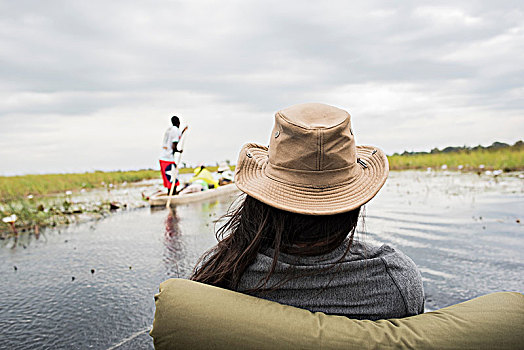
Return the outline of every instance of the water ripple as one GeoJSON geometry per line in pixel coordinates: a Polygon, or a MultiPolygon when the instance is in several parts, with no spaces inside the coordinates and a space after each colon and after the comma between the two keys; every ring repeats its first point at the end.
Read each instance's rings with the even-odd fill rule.
{"type": "MultiPolygon", "coordinates": [[[[3,347],[13,349],[68,349],[75,348],[106,349],[152,349],[151,338],[146,334],[154,315],[154,297],[160,282],[170,277],[188,277],[201,254],[215,244],[213,222],[226,211],[233,198],[208,203],[197,203],[178,207],[176,211],[143,209],[115,214],[103,220],[42,232],[38,240],[31,236],[22,238],[25,248],[8,249],[10,242],[3,242],[0,251],[0,274],[3,280],[0,287],[0,337],[3,347]]],[[[422,273],[426,297],[426,309],[433,310],[491,292],[503,290],[524,291],[524,225],[517,223],[524,211],[523,180],[516,177],[503,178],[497,185],[475,175],[428,174],[413,172],[392,172],[384,190],[367,206],[366,226],[357,233],[357,238],[378,245],[386,243],[394,246],[412,258],[422,273]]]]}

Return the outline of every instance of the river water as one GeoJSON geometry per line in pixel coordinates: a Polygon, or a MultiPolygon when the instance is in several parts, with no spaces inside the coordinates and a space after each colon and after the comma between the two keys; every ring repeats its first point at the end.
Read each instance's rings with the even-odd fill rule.
{"type": "MultiPolygon", "coordinates": [[[[0,248],[0,348],[19,349],[153,349],[152,342],[148,334],[154,313],[154,296],[161,281],[171,277],[187,277],[200,255],[214,244],[213,222],[226,211],[236,195],[216,201],[178,206],[175,211],[144,208],[121,211],[103,219],[44,231],[37,239],[33,236],[22,237],[16,245],[11,241],[3,241],[0,248]]],[[[524,182],[522,174],[502,175],[496,178],[485,175],[433,172],[404,171],[391,173],[386,185],[366,207],[365,225],[360,227],[358,238],[376,244],[387,243],[403,251],[415,261],[422,273],[426,297],[426,310],[434,310],[494,291],[524,291],[524,182]]]]}

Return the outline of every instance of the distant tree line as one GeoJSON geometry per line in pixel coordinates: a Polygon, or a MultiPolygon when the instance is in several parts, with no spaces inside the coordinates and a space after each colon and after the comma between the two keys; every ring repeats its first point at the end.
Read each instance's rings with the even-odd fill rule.
{"type": "Polygon", "coordinates": [[[472,147],[465,146],[449,146],[441,150],[437,148],[433,148],[428,152],[424,151],[420,152],[411,152],[405,151],[401,154],[397,153],[394,153],[394,156],[403,155],[401,156],[408,155],[431,154],[448,153],[457,153],[462,152],[466,153],[474,151],[479,151],[483,150],[490,151],[498,150],[507,148],[510,151],[524,150],[524,143],[521,139],[512,145],[502,142],[494,142],[490,145],[485,147],[481,145],[476,146],[472,147]]]}

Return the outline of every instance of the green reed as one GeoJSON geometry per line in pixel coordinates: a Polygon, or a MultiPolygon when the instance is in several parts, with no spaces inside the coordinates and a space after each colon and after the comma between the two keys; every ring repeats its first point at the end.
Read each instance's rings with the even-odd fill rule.
{"type": "Polygon", "coordinates": [[[38,175],[6,176],[0,177],[0,201],[4,203],[12,200],[24,198],[29,195],[38,196],[43,196],[51,194],[77,190],[84,188],[87,189],[99,187],[104,187],[109,184],[119,184],[125,182],[133,182],[160,177],[159,172],[154,170],[137,170],[139,171],[92,172],[68,174],[50,174],[38,175]]]}
{"type": "Polygon", "coordinates": [[[518,148],[506,148],[490,150],[485,149],[473,150],[463,150],[455,152],[443,153],[410,154],[389,156],[390,169],[394,170],[413,169],[423,169],[430,167],[438,169],[445,165],[450,169],[459,169],[461,165],[463,170],[477,170],[481,168],[492,170],[499,169],[507,172],[509,171],[524,170],[524,148],[520,147],[518,148]]]}
{"type": "MultiPolygon", "coordinates": [[[[33,232],[39,228],[69,223],[75,220],[75,214],[82,213],[87,213],[93,216],[104,215],[109,212],[110,206],[109,202],[99,203],[71,203],[68,196],[64,194],[68,191],[76,192],[84,189],[103,188],[111,185],[116,186],[125,182],[131,183],[149,179],[162,178],[159,170],[138,170],[136,171],[122,171],[104,172],[100,171],[81,173],[8,176],[0,176],[0,219],[15,214],[17,218],[15,225],[18,232],[28,231],[33,232]]],[[[14,234],[11,224],[0,221],[0,238],[14,234]]],[[[193,173],[193,168],[181,168],[179,173],[193,173]]],[[[212,172],[216,167],[209,167],[212,172]]]]}

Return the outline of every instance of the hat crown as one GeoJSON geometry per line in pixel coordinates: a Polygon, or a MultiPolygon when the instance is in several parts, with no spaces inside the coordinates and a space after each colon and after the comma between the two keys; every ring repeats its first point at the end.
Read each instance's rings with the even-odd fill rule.
{"type": "Polygon", "coordinates": [[[350,114],[342,109],[319,103],[309,103],[292,106],[275,113],[275,123],[270,141],[269,152],[269,163],[275,167],[306,171],[316,171],[335,170],[353,166],[356,162],[356,149],[355,140],[351,130],[350,114]]]}
{"type": "Polygon", "coordinates": [[[346,111],[327,105],[315,103],[291,106],[276,113],[269,147],[254,143],[246,143],[240,152],[235,172],[235,184],[243,192],[273,207],[292,212],[309,215],[331,215],[349,211],[361,206],[373,198],[385,182],[389,171],[387,158],[383,151],[373,146],[356,146],[351,127],[350,115],[346,111]]]}

